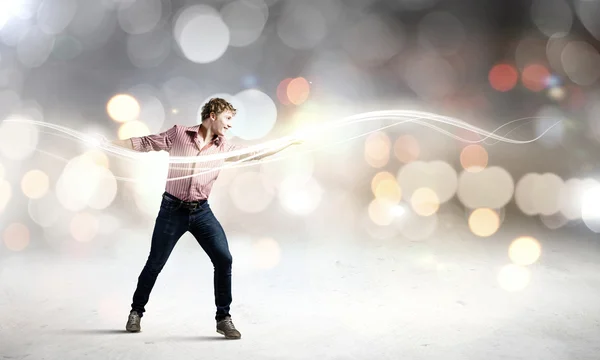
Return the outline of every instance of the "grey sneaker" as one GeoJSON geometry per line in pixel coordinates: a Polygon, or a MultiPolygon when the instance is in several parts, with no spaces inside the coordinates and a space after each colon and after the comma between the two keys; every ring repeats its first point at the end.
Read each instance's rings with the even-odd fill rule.
{"type": "Polygon", "coordinates": [[[242,338],[240,333],[235,327],[231,319],[231,317],[226,317],[226,318],[222,320],[217,322],[217,329],[216,327],[217,332],[225,336],[226,339],[238,339],[242,338]]]}
{"type": "Polygon", "coordinates": [[[141,327],[140,322],[141,322],[141,318],[137,311],[131,311],[129,315],[128,320],[126,326],[126,330],[129,332],[139,332],[141,331],[141,327]]]}

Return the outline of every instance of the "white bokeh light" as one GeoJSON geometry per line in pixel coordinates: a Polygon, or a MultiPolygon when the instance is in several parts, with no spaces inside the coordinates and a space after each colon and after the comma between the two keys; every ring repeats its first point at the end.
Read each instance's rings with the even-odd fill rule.
{"type": "Polygon", "coordinates": [[[61,205],[54,192],[48,192],[42,198],[36,199],[30,199],[28,203],[28,212],[32,220],[41,227],[47,227],[51,226],[57,222],[60,216],[60,214],[66,211],[61,205]]]}
{"type": "Polygon", "coordinates": [[[140,34],[148,32],[154,29],[161,19],[163,7],[163,3],[170,9],[170,0],[145,0],[141,1],[120,1],[117,16],[120,27],[126,32],[130,34],[140,34]]]}
{"type": "Polygon", "coordinates": [[[485,208],[499,209],[505,206],[511,200],[514,190],[514,183],[511,175],[503,168],[494,166],[486,168],[479,172],[473,172],[463,171],[460,175],[458,181],[458,188],[457,195],[460,201],[467,207],[472,209],[485,208]]]}
{"type": "Polygon", "coordinates": [[[182,11],[176,19],[173,34],[184,56],[189,60],[195,63],[210,63],[220,58],[225,52],[229,46],[230,36],[228,27],[223,21],[220,15],[214,8],[204,5],[194,5],[182,11]]]}
{"type": "Polygon", "coordinates": [[[50,35],[55,35],[61,33],[69,24],[73,19],[78,5],[76,0],[44,0],[37,9],[37,24],[42,31],[50,35]]]}
{"type": "Polygon", "coordinates": [[[549,37],[557,33],[566,33],[570,32],[573,22],[573,13],[567,2],[564,0],[534,0],[531,9],[531,15],[533,21],[540,31],[549,37]]]}
{"type": "Polygon", "coordinates": [[[399,171],[397,177],[398,183],[402,191],[403,199],[410,200],[417,189],[422,188],[428,188],[434,191],[440,203],[446,202],[454,196],[458,187],[458,179],[456,171],[447,162],[437,160],[432,162],[416,161],[410,162],[402,167],[399,171]]]}
{"type": "MultiPolygon", "coordinates": [[[[27,123],[4,121],[0,126],[0,154],[9,159],[17,161],[23,160],[32,155],[38,145],[39,137],[39,129],[34,125],[27,123]]],[[[21,120],[19,117],[12,116],[8,119],[21,120]]],[[[25,121],[30,119],[21,119],[25,121]]]]}
{"type": "Polygon", "coordinates": [[[230,46],[241,47],[249,45],[256,41],[260,36],[265,26],[269,13],[269,9],[263,0],[236,0],[225,5],[221,10],[221,15],[223,20],[230,30],[230,46]]]}
{"type": "Polygon", "coordinates": [[[19,40],[17,46],[17,56],[19,60],[25,67],[32,68],[36,68],[44,64],[49,57],[55,44],[55,39],[54,35],[50,35],[45,33],[38,28],[34,26],[23,36],[19,40]]]}
{"type": "Polygon", "coordinates": [[[586,226],[591,230],[596,233],[600,233],[600,185],[588,189],[583,193],[583,197],[581,211],[582,219],[586,226]]]}
{"type": "Polygon", "coordinates": [[[277,108],[274,102],[268,95],[257,89],[248,89],[238,93],[233,97],[242,104],[243,110],[238,111],[234,121],[233,126],[230,131],[233,135],[248,140],[259,139],[265,137],[273,128],[277,119],[277,108]]]}
{"type": "Polygon", "coordinates": [[[282,207],[292,214],[299,215],[307,215],[313,212],[317,207],[321,201],[323,190],[319,183],[312,177],[308,179],[302,177],[288,176],[281,184],[279,188],[279,199],[282,207]]]}

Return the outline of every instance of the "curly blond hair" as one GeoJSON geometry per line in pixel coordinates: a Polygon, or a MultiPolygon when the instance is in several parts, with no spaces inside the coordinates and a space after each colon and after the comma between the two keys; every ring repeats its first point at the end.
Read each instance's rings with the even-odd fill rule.
{"type": "Polygon", "coordinates": [[[211,98],[208,102],[203,105],[201,113],[202,120],[208,118],[213,111],[217,116],[223,112],[227,110],[231,111],[234,116],[237,110],[233,106],[232,104],[221,98],[211,98]]]}

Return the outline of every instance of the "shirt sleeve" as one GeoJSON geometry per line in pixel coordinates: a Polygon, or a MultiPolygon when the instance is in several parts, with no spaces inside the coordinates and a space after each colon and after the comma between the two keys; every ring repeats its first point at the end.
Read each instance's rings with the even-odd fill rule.
{"type": "MultiPolygon", "coordinates": [[[[227,142],[225,147],[227,152],[230,152],[239,150],[248,149],[248,146],[236,144],[228,142],[227,142]]],[[[257,160],[256,155],[261,152],[259,151],[252,151],[243,155],[250,157],[252,157],[253,158],[249,160],[257,160]]],[[[237,161],[241,160],[241,156],[240,155],[236,155],[229,158],[230,161],[237,161]]]]}
{"type": "Polygon", "coordinates": [[[131,139],[134,151],[142,152],[157,151],[169,151],[176,136],[177,132],[177,126],[175,125],[168,130],[159,134],[155,134],[139,137],[132,137],[131,139]]]}

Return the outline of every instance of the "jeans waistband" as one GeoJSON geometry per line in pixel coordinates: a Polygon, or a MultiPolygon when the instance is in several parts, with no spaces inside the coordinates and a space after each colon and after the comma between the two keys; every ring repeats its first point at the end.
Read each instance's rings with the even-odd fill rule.
{"type": "Polygon", "coordinates": [[[164,192],[163,196],[169,198],[169,199],[178,203],[182,205],[181,206],[192,209],[202,206],[203,204],[207,202],[207,200],[206,199],[195,201],[184,201],[166,192],[164,192]]]}

